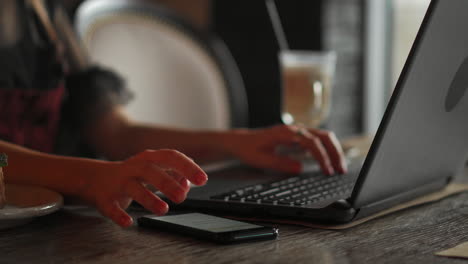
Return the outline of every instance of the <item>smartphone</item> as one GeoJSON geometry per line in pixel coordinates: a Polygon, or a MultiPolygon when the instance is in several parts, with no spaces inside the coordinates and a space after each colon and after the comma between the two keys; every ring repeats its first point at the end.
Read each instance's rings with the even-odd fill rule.
{"type": "Polygon", "coordinates": [[[149,215],[138,218],[137,222],[139,226],[144,227],[159,229],[163,231],[172,231],[178,233],[195,237],[200,239],[207,240],[217,243],[227,244],[241,242],[264,240],[277,238],[278,232],[277,228],[261,226],[244,222],[224,218],[200,213],[185,213],[180,214],[161,216],[149,215]]]}

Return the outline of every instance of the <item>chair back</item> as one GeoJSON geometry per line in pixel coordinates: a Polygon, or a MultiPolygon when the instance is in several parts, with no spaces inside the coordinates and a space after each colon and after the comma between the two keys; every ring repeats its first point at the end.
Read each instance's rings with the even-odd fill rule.
{"type": "Polygon", "coordinates": [[[238,69],[226,46],[218,39],[198,30],[169,10],[158,7],[145,1],[125,0],[87,0],[77,9],[76,27],[94,63],[114,69],[126,79],[127,85],[136,96],[125,109],[130,117],[138,121],[168,126],[195,129],[222,129],[247,126],[247,101],[244,86],[238,69]]]}

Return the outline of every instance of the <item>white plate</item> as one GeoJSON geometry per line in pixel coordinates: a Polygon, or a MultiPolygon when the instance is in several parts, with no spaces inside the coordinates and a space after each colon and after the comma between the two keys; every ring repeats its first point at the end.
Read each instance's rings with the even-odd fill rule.
{"type": "Polygon", "coordinates": [[[7,205],[2,209],[0,209],[0,229],[4,229],[27,223],[36,217],[46,215],[55,212],[63,206],[63,197],[59,194],[53,191],[41,187],[24,185],[6,184],[5,188],[7,205]]]}

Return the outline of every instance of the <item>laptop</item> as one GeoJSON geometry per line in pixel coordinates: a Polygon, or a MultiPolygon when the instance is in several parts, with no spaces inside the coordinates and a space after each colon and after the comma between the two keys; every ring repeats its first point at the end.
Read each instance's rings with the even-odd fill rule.
{"type": "Polygon", "coordinates": [[[468,96],[464,93],[468,86],[468,35],[466,31],[468,24],[468,0],[432,0],[409,56],[388,105],[369,152],[363,162],[355,162],[350,165],[350,175],[325,176],[318,172],[309,172],[298,175],[273,174],[245,167],[238,167],[210,173],[207,185],[192,189],[182,207],[188,209],[222,214],[334,223],[346,223],[375,213],[420,196],[442,189],[463,168],[468,150],[468,96]]]}

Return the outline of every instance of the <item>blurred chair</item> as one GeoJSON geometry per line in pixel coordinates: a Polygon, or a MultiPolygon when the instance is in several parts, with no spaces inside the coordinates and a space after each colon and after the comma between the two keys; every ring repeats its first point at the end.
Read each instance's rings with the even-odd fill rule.
{"type": "Polygon", "coordinates": [[[75,25],[94,63],[114,69],[126,79],[128,87],[134,92],[135,97],[126,108],[127,113],[134,119],[145,122],[192,129],[224,129],[234,127],[246,127],[248,115],[246,92],[239,71],[230,53],[222,42],[210,35],[200,31],[169,10],[141,0],[88,0],[81,5],[77,12],[75,25]]]}

